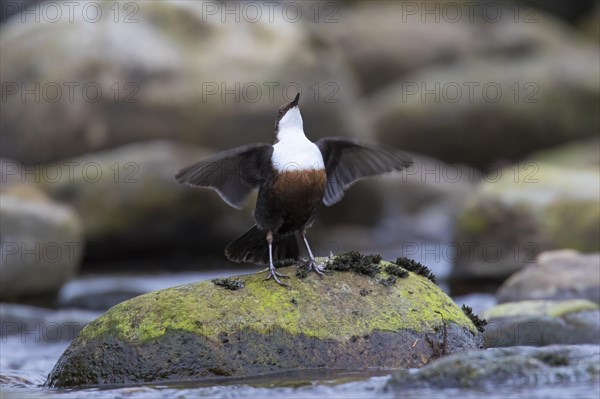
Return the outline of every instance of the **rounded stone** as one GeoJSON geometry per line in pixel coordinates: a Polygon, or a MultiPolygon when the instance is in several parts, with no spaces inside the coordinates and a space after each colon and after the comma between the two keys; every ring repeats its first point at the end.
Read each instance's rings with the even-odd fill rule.
{"type": "MultiPolygon", "coordinates": [[[[184,285],[142,295],[119,304],[85,327],[62,356],[50,374],[46,384],[53,387],[185,380],[222,376],[247,376],[296,369],[362,369],[374,367],[397,368],[419,367],[444,354],[482,347],[482,337],[471,321],[441,289],[424,277],[411,273],[390,283],[387,263],[381,262],[382,270],[373,277],[351,272],[332,272],[321,278],[315,274],[302,278],[292,276],[288,281],[290,288],[279,286],[272,281],[265,281],[265,272],[241,276],[233,280],[205,281],[184,285]]],[[[290,266],[278,270],[285,274],[292,275],[297,268],[290,266]]]]}
{"type": "Polygon", "coordinates": [[[78,272],[84,244],[82,226],[78,215],[72,208],[50,200],[44,193],[30,185],[20,183],[16,184],[10,183],[0,191],[0,229],[2,233],[0,248],[1,257],[0,264],[0,299],[4,301],[13,301],[46,302],[54,298],[61,286],[78,272]]]}
{"type": "Polygon", "coordinates": [[[596,303],[600,304],[600,254],[582,254],[572,250],[545,251],[538,258],[538,263],[533,264],[514,274],[500,287],[497,293],[499,303],[527,300],[544,299],[556,300],[577,299],[587,299],[596,303]]]}
{"type": "Polygon", "coordinates": [[[394,374],[386,387],[387,391],[402,393],[416,388],[467,389],[476,389],[474,397],[482,397],[482,389],[493,389],[493,393],[512,387],[540,387],[559,384],[563,387],[567,384],[596,384],[600,375],[600,367],[598,361],[600,350],[597,345],[553,345],[540,348],[520,347],[471,351],[452,355],[439,360],[415,372],[402,370],[394,374]]]}
{"type": "Polygon", "coordinates": [[[532,300],[500,304],[486,311],[483,315],[489,321],[484,333],[485,347],[503,347],[523,345],[530,346],[542,346],[556,344],[600,344],[600,311],[596,303],[581,299],[574,299],[561,301],[541,300],[532,300]]]}

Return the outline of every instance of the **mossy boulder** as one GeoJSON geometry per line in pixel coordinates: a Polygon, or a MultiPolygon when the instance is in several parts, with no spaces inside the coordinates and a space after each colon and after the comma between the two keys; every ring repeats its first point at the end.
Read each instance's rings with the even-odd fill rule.
{"type": "Polygon", "coordinates": [[[134,13],[122,4],[116,10],[107,2],[98,2],[96,7],[102,22],[112,20],[108,15],[132,16],[136,23],[92,23],[80,12],[61,18],[55,23],[40,23],[33,18],[20,20],[18,16],[2,27],[0,67],[2,82],[7,82],[0,121],[2,140],[0,154],[26,163],[51,162],[149,139],[173,139],[215,148],[228,148],[252,142],[273,140],[272,128],[277,108],[292,96],[294,88],[302,88],[302,110],[310,117],[311,133],[332,135],[340,132],[357,137],[366,132],[354,94],[354,79],[349,69],[329,49],[316,44],[304,28],[305,24],[288,23],[281,12],[272,13],[273,19],[266,17],[267,8],[261,10],[263,18],[223,22],[200,2],[143,1],[136,4],[134,13]],[[22,101],[19,87],[36,88],[38,101],[22,101]],[[98,90],[86,90],[87,85],[94,85],[98,90]],[[69,82],[82,83],[73,88],[69,82]],[[245,43],[240,47],[240,34],[245,43]]]}
{"type": "Polygon", "coordinates": [[[492,176],[488,175],[480,184],[476,192],[465,205],[459,216],[454,241],[458,247],[453,277],[455,281],[486,279],[501,281],[527,265],[536,263],[538,254],[545,250],[569,248],[584,252],[598,252],[600,248],[600,209],[599,205],[600,177],[598,170],[569,168],[532,160],[500,169],[492,176]]]}
{"type": "MultiPolygon", "coordinates": [[[[518,161],[533,151],[548,148],[579,139],[594,137],[600,128],[595,110],[600,99],[597,88],[600,81],[597,70],[598,50],[591,46],[574,44],[553,50],[540,48],[524,37],[520,49],[513,50],[527,53],[517,58],[503,56],[493,57],[486,50],[483,57],[457,57],[455,61],[446,65],[432,65],[418,69],[373,94],[365,108],[372,119],[374,132],[378,141],[409,151],[434,157],[450,163],[466,163],[487,170],[506,160],[518,161]],[[472,83],[472,92],[466,87],[472,83]]],[[[507,37],[513,35],[514,24],[491,24],[505,27],[508,31],[492,33],[507,37]]]]}
{"type": "Polygon", "coordinates": [[[488,321],[484,334],[485,343],[487,347],[501,347],[525,345],[530,346],[542,346],[556,344],[600,344],[600,312],[597,304],[586,299],[572,299],[563,301],[541,300],[530,300],[500,304],[484,312],[484,316],[488,321]]]}
{"type": "Polygon", "coordinates": [[[558,250],[541,253],[538,259],[538,263],[529,266],[513,275],[502,284],[497,293],[498,303],[540,299],[558,300],[571,299],[587,299],[596,303],[600,304],[600,253],[582,254],[572,250],[558,250]]]}
{"type": "Polygon", "coordinates": [[[296,369],[327,368],[331,369],[398,368],[419,367],[447,353],[482,347],[482,337],[473,323],[453,301],[429,279],[386,262],[379,262],[375,270],[362,267],[366,274],[349,271],[331,271],[322,278],[312,273],[304,278],[293,276],[297,269],[295,265],[279,268],[280,272],[291,276],[288,288],[265,280],[265,272],[234,277],[229,284],[225,281],[203,281],[153,292],[126,301],[112,308],[99,318],[86,326],[61,357],[49,376],[46,384],[53,387],[186,380],[221,376],[244,376],[296,369]]]}
{"type": "Polygon", "coordinates": [[[54,300],[61,286],[78,272],[84,245],[82,223],[77,213],[71,207],[50,200],[44,192],[29,184],[11,181],[9,175],[0,189],[0,229],[1,233],[0,246],[0,301],[21,301],[47,304],[54,300]]]}
{"type": "MultiPolygon", "coordinates": [[[[545,387],[549,393],[552,385],[564,388],[565,384],[589,385],[593,388],[600,376],[600,367],[598,360],[600,349],[597,345],[553,345],[544,348],[522,347],[493,349],[455,354],[439,360],[415,372],[403,370],[394,374],[386,387],[386,391],[395,392],[398,397],[405,397],[405,392],[417,389],[467,389],[471,391],[461,391],[462,397],[504,397],[497,391],[512,387],[545,387]]],[[[555,397],[561,397],[560,393],[555,397]]]]}

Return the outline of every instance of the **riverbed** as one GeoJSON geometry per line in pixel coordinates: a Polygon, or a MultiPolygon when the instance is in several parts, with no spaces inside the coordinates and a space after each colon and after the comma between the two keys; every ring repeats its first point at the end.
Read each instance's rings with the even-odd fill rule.
{"type": "Polygon", "coordinates": [[[3,398],[81,398],[85,399],[104,398],[129,398],[133,399],[152,398],[303,398],[396,398],[394,397],[429,399],[455,397],[468,398],[544,398],[555,399],[600,398],[600,382],[581,384],[555,385],[531,388],[497,387],[482,389],[416,389],[399,392],[386,391],[385,387],[390,378],[391,372],[362,372],[304,371],[228,381],[223,380],[109,387],[93,387],[82,389],[49,389],[42,387],[47,375],[62,352],[68,346],[68,342],[49,343],[45,342],[24,342],[18,337],[11,337],[2,340],[0,347],[2,353],[0,386],[3,398]]]}
{"type": "MultiPolygon", "coordinates": [[[[57,336],[49,326],[30,320],[19,333],[3,334],[0,344],[0,388],[3,398],[35,398],[39,397],[62,398],[192,398],[200,397],[221,398],[345,398],[444,398],[451,397],[474,398],[596,398],[600,397],[600,381],[556,385],[517,387],[509,385],[472,389],[439,389],[425,388],[396,391],[385,390],[394,370],[347,371],[309,370],[240,379],[225,379],[141,385],[101,387],[88,387],[81,389],[48,389],[43,386],[48,374],[73,337],[67,335],[57,336]]],[[[74,310],[59,317],[56,310],[36,309],[35,320],[57,320],[64,325],[83,324],[102,312],[98,310],[74,310]]],[[[94,286],[98,287],[105,283],[106,277],[92,278],[75,281],[63,291],[64,299],[73,299],[88,287],[94,286]]],[[[174,285],[211,276],[191,274],[180,274],[151,279],[169,285],[174,285]]],[[[122,293],[123,280],[131,284],[130,277],[115,278],[110,285],[122,293]]],[[[144,287],[143,280],[151,277],[138,277],[135,286],[144,287]]],[[[478,302],[489,300],[484,296],[469,303],[477,307],[478,302]]],[[[152,290],[162,288],[149,284],[145,290],[152,290]]],[[[106,298],[98,293],[93,293],[98,298],[106,298]]],[[[15,311],[25,313],[25,308],[15,311]]],[[[4,328],[9,324],[3,319],[4,328]]]]}

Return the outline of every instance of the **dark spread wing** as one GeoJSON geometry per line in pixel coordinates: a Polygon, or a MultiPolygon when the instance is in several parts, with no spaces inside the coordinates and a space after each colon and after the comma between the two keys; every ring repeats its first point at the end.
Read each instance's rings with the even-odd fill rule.
{"type": "Polygon", "coordinates": [[[320,139],[315,143],[322,153],[327,173],[327,183],[323,203],[329,207],[341,200],[344,194],[344,190],[358,180],[367,177],[394,171],[399,171],[411,165],[412,161],[409,156],[393,148],[379,145],[367,144],[354,139],[333,137],[320,139]]]}
{"type": "Polygon", "coordinates": [[[185,183],[192,186],[208,187],[216,190],[224,201],[236,208],[241,209],[248,195],[266,178],[271,169],[269,161],[273,150],[272,144],[258,143],[239,147],[219,153],[205,160],[187,167],[179,171],[174,178],[180,183],[185,183]]]}

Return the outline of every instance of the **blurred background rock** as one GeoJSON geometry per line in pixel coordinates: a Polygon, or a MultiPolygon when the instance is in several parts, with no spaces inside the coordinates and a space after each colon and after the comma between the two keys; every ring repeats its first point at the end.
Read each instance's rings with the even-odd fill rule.
{"type": "Polygon", "coordinates": [[[191,279],[258,269],[254,266],[229,264],[222,253],[226,244],[251,225],[252,200],[242,213],[226,206],[214,192],[178,185],[173,178],[178,169],[217,151],[256,141],[272,142],[275,110],[300,90],[305,130],[310,139],[338,135],[385,143],[412,153],[416,164],[404,173],[357,183],[335,207],[322,209],[310,237],[320,256],[351,249],[382,253],[387,260],[404,255],[429,265],[454,295],[496,290],[511,274],[536,261],[540,251],[566,248],[592,254],[599,251],[600,234],[599,141],[600,81],[598,23],[600,6],[597,1],[507,2],[332,2],[314,3],[284,2],[260,11],[242,3],[167,1],[77,3],[71,17],[66,6],[58,19],[52,2],[2,2],[0,33],[2,200],[2,300],[102,309],[143,291],[182,281],[171,274],[177,272],[191,279]],[[50,258],[34,246],[36,242],[78,247],[71,258],[50,258]],[[105,293],[92,289],[95,280],[105,293]]]}

